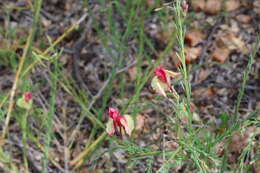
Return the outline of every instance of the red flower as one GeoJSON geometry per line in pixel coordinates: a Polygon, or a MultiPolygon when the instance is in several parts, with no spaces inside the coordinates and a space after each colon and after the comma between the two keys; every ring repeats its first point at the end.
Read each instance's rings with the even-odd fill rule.
{"type": "Polygon", "coordinates": [[[23,96],[24,97],[24,101],[27,103],[29,103],[32,99],[32,93],[30,92],[25,92],[23,96]]]}
{"type": "Polygon", "coordinates": [[[167,79],[167,75],[165,70],[162,66],[158,66],[155,70],[155,74],[161,82],[162,82],[168,85],[169,84],[167,79]]]}
{"type": "Polygon", "coordinates": [[[155,69],[155,75],[151,82],[151,85],[154,90],[159,94],[165,96],[163,97],[167,97],[166,92],[171,92],[176,94],[176,92],[174,88],[171,84],[172,80],[176,80],[175,81],[182,75],[179,73],[174,72],[167,70],[163,68],[165,67],[159,66],[155,69]]]}
{"type": "Polygon", "coordinates": [[[133,120],[130,115],[120,115],[119,111],[118,110],[113,108],[109,108],[108,112],[109,116],[111,119],[108,121],[106,130],[110,136],[114,134],[114,133],[119,136],[122,136],[122,133],[125,132],[130,136],[131,136],[131,133],[134,128],[134,124],[133,120]]]}
{"type": "Polygon", "coordinates": [[[121,115],[120,114],[118,110],[113,108],[109,108],[108,113],[109,113],[109,117],[113,120],[113,124],[115,129],[116,129],[118,125],[119,128],[123,127],[122,122],[121,124],[121,119],[123,119],[125,118],[121,115]]]}

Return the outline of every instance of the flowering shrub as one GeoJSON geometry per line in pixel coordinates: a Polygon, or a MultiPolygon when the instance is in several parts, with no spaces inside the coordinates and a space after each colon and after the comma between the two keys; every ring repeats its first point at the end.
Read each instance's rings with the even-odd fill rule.
{"type": "MultiPolygon", "coordinates": [[[[129,115],[121,115],[119,111],[118,110],[113,108],[109,108],[108,112],[109,120],[106,125],[106,130],[109,135],[110,136],[114,135],[121,136],[125,133],[131,136],[132,131],[134,128],[134,122],[131,116],[129,115]]],[[[152,88],[159,94],[165,96],[163,97],[167,97],[166,92],[170,92],[176,95],[178,95],[175,90],[173,86],[171,84],[172,80],[174,80],[178,79],[181,75],[180,73],[170,71],[165,69],[161,66],[160,66],[155,69],[155,75],[151,83],[152,88]]]]}

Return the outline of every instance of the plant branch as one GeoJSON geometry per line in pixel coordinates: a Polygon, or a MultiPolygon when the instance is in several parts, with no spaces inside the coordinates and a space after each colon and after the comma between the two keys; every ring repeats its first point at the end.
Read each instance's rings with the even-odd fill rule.
{"type": "Polygon", "coordinates": [[[19,64],[18,69],[15,76],[14,83],[11,90],[10,96],[8,109],[6,118],[2,133],[2,139],[4,140],[5,137],[8,130],[8,126],[10,121],[12,112],[14,105],[14,98],[15,94],[19,81],[22,70],[25,62],[26,58],[30,53],[33,40],[37,26],[39,18],[40,11],[42,3],[42,0],[38,0],[36,1],[35,2],[35,13],[34,17],[33,24],[32,28],[31,28],[29,36],[28,35],[26,46],[24,50],[19,64]]]}

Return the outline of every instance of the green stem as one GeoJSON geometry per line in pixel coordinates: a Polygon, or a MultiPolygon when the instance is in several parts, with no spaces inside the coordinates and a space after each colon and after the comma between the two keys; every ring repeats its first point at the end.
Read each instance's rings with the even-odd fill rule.
{"type": "Polygon", "coordinates": [[[57,91],[57,86],[58,78],[57,76],[59,75],[58,68],[58,61],[59,60],[55,59],[54,66],[54,72],[51,77],[52,85],[51,90],[50,107],[47,119],[47,125],[46,123],[47,132],[45,138],[44,155],[43,165],[43,169],[42,171],[43,173],[47,172],[48,163],[49,157],[49,150],[51,142],[53,135],[53,130],[52,132],[54,118],[55,112],[56,97],[57,91]]]}
{"type": "Polygon", "coordinates": [[[189,117],[188,116],[189,122],[188,126],[190,130],[192,127],[191,122],[192,124],[192,114],[190,110],[191,98],[191,88],[189,76],[189,71],[187,67],[185,54],[184,43],[184,34],[185,36],[184,27],[184,16],[180,0],[178,0],[175,5],[176,5],[176,9],[175,7],[176,13],[176,23],[175,23],[177,31],[177,37],[180,50],[179,49],[180,56],[179,56],[181,63],[181,67],[180,69],[182,73],[184,81],[184,89],[186,97],[186,107],[189,117]]]}
{"type": "Polygon", "coordinates": [[[168,160],[164,162],[162,166],[158,169],[159,170],[155,172],[159,173],[162,169],[163,170],[166,165],[170,163],[168,162],[170,162],[174,159],[177,154],[181,149],[181,147],[178,147],[175,151],[174,153],[173,151],[173,153],[168,160]]]}
{"type": "Polygon", "coordinates": [[[249,62],[248,60],[247,68],[243,75],[243,79],[241,88],[240,89],[238,97],[236,106],[235,107],[235,112],[232,120],[233,120],[234,123],[237,119],[238,113],[242,98],[243,98],[246,84],[249,78],[249,74],[252,70],[252,66],[254,62],[254,60],[256,56],[256,54],[260,46],[260,35],[258,35],[257,40],[255,44],[254,48],[249,57],[249,62]]]}
{"type": "Polygon", "coordinates": [[[4,128],[3,126],[2,139],[4,139],[8,130],[9,123],[11,118],[12,111],[14,106],[14,98],[19,81],[22,70],[27,56],[30,54],[33,40],[39,19],[40,12],[42,1],[43,0],[37,0],[35,3],[35,12],[34,16],[32,30],[31,28],[30,33],[27,39],[26,47],[25,48],[19,64],[18,70],[17,70],[13,85],[11,91],[10,96],[10,100],[9,104],[6,118],[4,128]]]}
{"type": "Polygon", "coordinates": [[[21,126],[22,128],[22,142],[24,147],[23,148],[23,158],[25,166],[25,172],[28,173],[29,173],[29,170],[27,156],[28,152],[27,137],[27,120],[29,112],[28,109],[24,115],[23,114],[21,126]]]}

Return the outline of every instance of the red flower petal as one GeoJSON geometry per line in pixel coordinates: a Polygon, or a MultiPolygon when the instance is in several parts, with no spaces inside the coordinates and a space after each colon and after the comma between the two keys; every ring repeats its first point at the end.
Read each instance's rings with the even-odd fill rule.
{"type": "Polygon", "coordinates": [[[120,115],[118,110],[113,108],[109,108],[108,113],[109,113],[109,117],[113,119],[114,119],[118,116],[120,116],[120,115]]]}
{"type": "Polygon", "coordinates": [[[123,126],[121,122],[122,117],[123,119],[125,118],[121,115],[120,114],[118,110],[113,108],[109,108],[109,112],[108,110],[109,114],[109,116],[113,121],[114,127],[115,129],[118,125],[118,127],[122,127],[123,126]]]}
{"type": "Polygon", "coordinates": [[[134,128],[134,122],[130,115],[126,115],[122,116],[117,109],[111,108],[109,108],[108,113],[110,118],[111,118],[108,122],[106,126],[106,130],[110,136],[114,134],[115,133],[117,135],[121,135],[122,137],[122,132],[124,131],[130,136],[132,131],[134,128]]]}
{"type": "Polygon", "coordinates": [[[167,75],[164,68],[161,66],[157,67],[155,70],[155,74],[158,78],[158,79],[164,83],[168,84],[167,75]]]}

